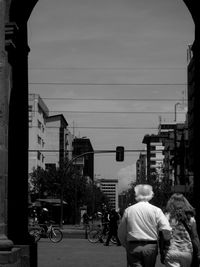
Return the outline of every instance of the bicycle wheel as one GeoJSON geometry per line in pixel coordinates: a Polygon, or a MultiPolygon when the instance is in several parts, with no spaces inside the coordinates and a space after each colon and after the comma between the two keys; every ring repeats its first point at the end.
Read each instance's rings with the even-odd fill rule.
{"type": "Polygon", "coordinates": [[[57,243],[61,241],[63,237],[63,234],[61,230],[57,228],[51,228],[53,229],[49,232],[48,236],[51,241],[55,243],[57,243]]]}
{"type": "Polygon", "coordinates": [[[34,241],[37,242],[39,241],[41,237],[41,233],[39,229],[30,229],[29,232],[30,235],[34,237],[34,241]]]}
{"type": "Polygon", "coordinates": [[[95,229],[91,230],[88,232],[88,241],[92,243],[97,243],[99,240],[99,231],[95,229]]]}

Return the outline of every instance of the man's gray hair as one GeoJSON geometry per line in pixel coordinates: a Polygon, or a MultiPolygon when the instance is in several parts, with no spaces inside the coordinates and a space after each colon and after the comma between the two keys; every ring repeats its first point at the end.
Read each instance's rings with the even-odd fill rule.
{"type": "Polygon", "coordinates": [[[142,201],[150,201],[153,197],[154,195],[153,190],[151,185],[147,184],[139,184],[137,185],[136,185],[134,189],[135,193],[135,198],[137,202],[142,201]]]}

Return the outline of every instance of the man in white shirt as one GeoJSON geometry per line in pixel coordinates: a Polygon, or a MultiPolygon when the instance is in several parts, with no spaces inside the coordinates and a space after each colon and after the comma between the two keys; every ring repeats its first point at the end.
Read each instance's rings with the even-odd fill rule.
{"type": "Polygon", "coordinates": [[[149,203],[149,202],[153,197],[154,194],[151,186],[147,184],[141,184],[135,186],[135,198],[137,203],[127,208],[125,211],[118,229],[118,236],[122,245],[126,248],[127,254],[127,259],[129,266],[134,267],[154,267],[156,263],[156,260],[158,252],[158,241],[159,231],[162,231],[165,239],[170,239],[171,228],[167,219],[161,209],[149,203]]]}

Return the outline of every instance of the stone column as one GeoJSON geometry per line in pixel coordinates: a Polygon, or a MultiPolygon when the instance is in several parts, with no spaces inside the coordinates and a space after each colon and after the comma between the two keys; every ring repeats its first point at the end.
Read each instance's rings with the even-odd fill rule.
{"type": "Polygon", "coordinates": [[[5,33],[4,29],[5,21],[5,4],[4,0],[0,0],[0,251],[5,250],[11,250],[13,245],[12,241],[7,238],[7,200],[8,192],[7,187],[8,179],[7,181],[8,175],[8,117],[8,89],[6,80],[6,58],[7,60],[5,49],[5,33]]]}
{"type": "MultiPolygon", "coordinates": [[[[199,223],[200,217],[199,197],[200,179],[199,157],[200,149],[200,23],[196,23],[195,26],[195,40],[193,49],[195,64],[195,77],[194,82],[195,86],[194,99],[194,148],[194,203],[196,210],[196,219],[199,223]]],[[[200,235],[200,226],[197,222],[197,226],[199,235],[200,235]]]]}

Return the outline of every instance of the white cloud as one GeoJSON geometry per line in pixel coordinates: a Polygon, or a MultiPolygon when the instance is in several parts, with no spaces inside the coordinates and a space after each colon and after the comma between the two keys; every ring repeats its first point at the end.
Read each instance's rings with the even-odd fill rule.
{"type": "Polygon", "coordinates": [[[128,186],[129,188],[131,182],[135,182],[136,178],[136,165],[134,164],[132,165],[130,165],[120,169],[117,175],[118,176],[119,184],[119,192],[123,191],[124,190],[128,189],[128,186]]]}

